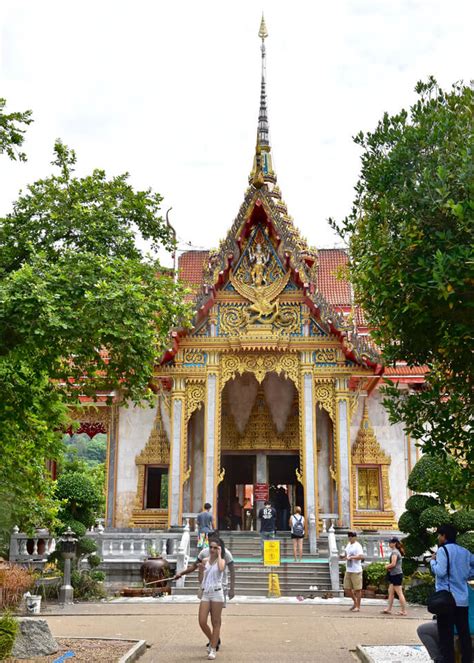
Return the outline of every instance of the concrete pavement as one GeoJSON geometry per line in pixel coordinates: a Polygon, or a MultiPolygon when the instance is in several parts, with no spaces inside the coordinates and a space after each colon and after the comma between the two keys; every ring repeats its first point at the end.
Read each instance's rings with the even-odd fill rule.
{"type": "MultiPolygon", "coordinates": [[[[360,613],[349,613],[347,604],[333,605],[300,605],[244,604],[231,602],[223,612],[222,647],[217,660],[230,663],[250,663],[263,660],[276,662],[313,661],[324,663],[336,663],[355,660],[353,652],[357,644],[404,644],[417,643],[416,626],[428,617],[428,613],[421,607],[411,608],[409,617],[384,616],[379,613],[385,604],[364,606],[360,613]]],[[[205,640],[197,624],[197,604],[127,604],[100,603],[96,604],[77,604],[63,608],[50,605],[42,615],[48,620],[53,635],[125,637],[147,640],[151,647],[139,661],[144,663],[201,661],[206,659],[205,640]]]]}

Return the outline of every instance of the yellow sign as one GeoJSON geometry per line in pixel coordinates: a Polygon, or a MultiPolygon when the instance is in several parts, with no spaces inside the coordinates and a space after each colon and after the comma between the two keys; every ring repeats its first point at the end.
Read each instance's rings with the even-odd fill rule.
{"type": "Polygon", "coordinates": [[[264,540],[264,566],[280,566],[280,540],[264,540]]]}
{"type": "Polygon", "coordinates": [[[268,598],[280,598],[281,594],[279,582],[279,578],[278,574],[274,573],[268,573],[268,598]]]}

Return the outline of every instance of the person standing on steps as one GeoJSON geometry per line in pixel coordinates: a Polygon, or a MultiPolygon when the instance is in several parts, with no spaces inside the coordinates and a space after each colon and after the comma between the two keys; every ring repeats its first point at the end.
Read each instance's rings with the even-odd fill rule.
{"type": "Polygon", "coordinates": [[[208,534],[215,530],[214,520],[211,511],[211,503],[204,503],[204,510],[198,514],[197,518],[198,536],[198,540],[197,547],[202,548],[207,547],[208,543],[208,534]]]}
{"type": "Polygon", "coordinates": [[[394,598],[396,593],[400,603],[400,610],[397,614],[401,616],[406,616],[406,600],[403,593],[402,582],[403,584],[402,558],[405,554],[403,546],[397,537],[392,537],[389,542],[390,550],[390,562],[386,565],[387,573],[387,578],[389,582],[388,597],[388,605],[382,612],[385,614],[391,614],[394,598]]]}
{"type": "Polygon", "coordinates": [[[357,536],[356,532],[348,532],[349,542],[346,547],[344,552],[339,557],[346,560],[346,574],[345,572],[343,587],[350,592],[353,604],[349,611],[359,612],[361,604],[362,584],[362,561],[364,557],[362,546],[357,540],[357,536]]]}
{"type": "MultiPolygon", "coordinates": [[[[225,546],[221,539],[210,538],[209,545],[209,556],[199,562],[204,568],[200,592],[200,601],[198,617],[200,627],[208,639],[208,660],[215,660],[217,651],[220,641],[221,617],[225,599],[223,588],[223,583],[225,567],[225,546]],[[212,629],[207,625],[210,614],[212,629]]],[[[199,566],[197,562],[175,575],[175,580],[194,571],[199,566]]]]}
{"type": "Polygon", "coordinates": [[[271,502],[267,499],[264,503],[264,507],[260,509],[258,516],[260,523],[260,535],[261,539],[262,555],[264,551],[264,540],[271,540],[275,538],[276,523],[277,515],[276,509],[272,507],[271,502]]]}
{"type": "Polygon", "coordinates": [[[298,557],[300,562],[302,561],[303,549],[303,543],[305,531],[305,520],[301,513],[301,507],[297,506],[295,508],[295,513],[290,518],[289,522],[291,533],[291,538],[293,542],[294,561],[298,563],[298,557]]]}

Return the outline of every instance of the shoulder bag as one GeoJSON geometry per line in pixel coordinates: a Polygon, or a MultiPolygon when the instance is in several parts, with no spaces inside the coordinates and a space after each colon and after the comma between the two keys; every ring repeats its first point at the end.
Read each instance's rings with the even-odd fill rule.
{"type": "MultiPolygon", "coordinates": [[[[434,592],[428,599],[427,608],[430,613],[437,615],[446,615],[454,612],[456,605],[455,600],[450,590],[440,590],[434,592]]],[[[449,583],[450,575],[450,559],[446,546],[441,546],[444,548],[447,559],[447,565],[448,587],[449,589],[450,581],[449,583]]]]}

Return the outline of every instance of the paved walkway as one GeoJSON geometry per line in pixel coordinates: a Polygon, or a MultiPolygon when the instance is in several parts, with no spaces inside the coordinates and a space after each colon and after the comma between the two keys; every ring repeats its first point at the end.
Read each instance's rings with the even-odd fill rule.
{"type": "MultiPolygon", "coordinates": [[[[382,644],[417,644],[416,626],[428,617],[426,610],[420,607],[411,608],[408,618],[386,616],[379,614],[384,604],[363,606],[362,612],[354,614],[348,611],[348,605],[298,604],[238,603],[233,600],[224,611],[222,635],[223,645],[217,659],[223,663],[251,663],[259,661],[280,662],[308,661],[326,663],[341,663],[355,660],[353,652],[357,644],[377,645],[382,644]]],[[[61,609],[50,605],[44,613],[54,635],[125,637],[145,639],[151,646],[139,663],[188,662],[206,660],[205,641],[197,623],[197,604],[126,603],[101,603],[97,604],[77,604],[61,609]]]]}

